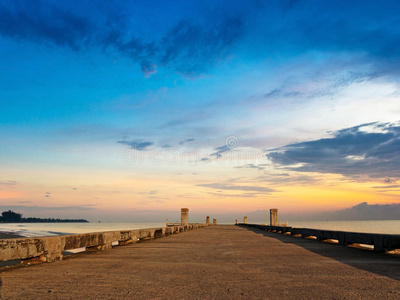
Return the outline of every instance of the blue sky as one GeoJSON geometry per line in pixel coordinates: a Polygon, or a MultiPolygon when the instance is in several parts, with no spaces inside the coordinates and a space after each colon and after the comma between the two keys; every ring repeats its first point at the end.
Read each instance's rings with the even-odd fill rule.
{"type": "Polygon", "coordinates": [[[0,205],[19,205],[29,213],[29,207],[72,207],[105,211],[114,209],[119,211],[166,210],[189,206],[204,212],[210,203],[219,211],[237,211],[262,209],[276,206],[285,209],[313,206],[320,211],[356,205],[363,196],[377,204],[399,202],[399,189],[373,189],[379,184],[395,185],[400,176],[398,155],[400,108],[399,102],[400,6],[397,1],[265,1],[48,1],[1,1],[0,6],[0,137],[2,141],[0,148],[0,205]],[[312,198],[326,187],[336,186],[331,197],[310,202],[292,192],[293,186],[312,198]],[[346,191],[343,200],[336,200],[338,191],[346,191]]]}

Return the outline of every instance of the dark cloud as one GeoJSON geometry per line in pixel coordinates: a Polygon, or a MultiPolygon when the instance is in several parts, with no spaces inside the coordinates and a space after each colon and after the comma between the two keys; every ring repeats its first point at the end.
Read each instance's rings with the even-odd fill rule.
{"type": "Polygon", "coordinates": [[[5,3],[0,4],[0,34],[7,37],[19,39],[24,39],[38,43],[48,43],[63,47],[67,47],[77,51],[81,50],[84,46],[90,43],[90,39],[93,38],[92,33],[95,28],[90,21],[76,15],[69,11],[61,10],[54,6],[43,1],[35,1],[34,3],[29,1],[16,1],[14,10],[6,7],[5,3]]]}
{"type": "Polygon", "coordinates": [[[153,142],[136,140],[131,140],[133,141],[117,141],[117,143],[129,146],[129,148],[140,151],[142,151],[146,150],[146,148],[154,144],[153,142]]]}
{"type": "Polygon", "coordinates": [[[394,180],[390,178],[386,178],[385,177],[384,182],[388,184],[396,183],[396,180],[394,180]]]}
{"type": "MultiPolygon", "coordinates": [[[[136,36],[137,28],[133,28],[129,25],[131,16],[125,10],[133,9],[133,6],[114,10],[112,5],[102,2],[94,8],[90,8],[93,12],[91,16],[84,12],[84,7],[59,5],[43,1],[16,1],[0,4],[0,35],[11,38],[27,40],[35,43],[53,45],[70,49],[74,51],[85,51],[95,48],[128,57],[140,65],[144,75],[148,77],[157,72],[158,66],[169,67],[185,75],[196,75],[205,73],[216,63],[230,54],[228,49],[242,34],[243,21],[240,15],[234,16],[221,15],[217,18],[209,18],[205,20],[184,19],[171,26],[167,26],[164,35],[151,39],[136,36]]],[[[153,32],[153,37],[160,33],[153,32]]]]}
{"type": "Polygon", "coordinates": [[[198,184],[197,186],[203,187],[220,190],[229,190],[248,191],[246,192],[252,191],[256,192],[269,193],[277,191],[275,189],[259,186],[247,186],[231,185],[223,183],[211,183],[209,184],[198,184]]]}
{"type": "Polygon", "coordinates": [[[372,123],[360,125],[355,127],[340,130],[334,133],[334,137],[288,145],[282,148],[270,150],[266,156],[277,166],[285,169],[304,172],[334,173],[349,176],[354,176],[367,175],[373,178],[385,178],[389,177],[400,178],[400,126],[389,123],[372,123]],[[374,129],[372,131],[363,130],[368,127],[374,129]]]}
{"type": "MultiPolygon", "coordinates": [[[[74,51],[86,51],[95,48],[105,52],[129,58],[140,65],[142,71],[146,77],[156,73],[159,66],[169,67],[184,75],[197,75],[205,73],[220,61],[230,57],[239,39],[248,37],[249,56],[254,59],[272,58],[276,55],[290,57],[317,52],[330,54],[338,53],[342,56],[352,55],[351,64],[357,63],[372,66],[371,75],[376,76],[393,73],[399,74],[400,18],[398,2],[393,0],[375,1],[320,1],[316,0],[304,1],[249,1],[245,3],[237,1],[228,6],[222,1],[210,1],[213,5],[198,5],[197,14],[181,13],[182,19],[172,18],[170,22],[154,10],[150,12],[151,4],[125,2],[111,3],[104,1],[73,3],[68,5],[60,2],[39,1],[3,1],[0,5],[0,34],[5,37],[68,48],[74,51]],[[164,25],[151,32],[150,28],[145,34],[139,35],[138,26],[151,28],[152,22],[164,25]],[[140,13],[145,5],[151,20],[141,19],[140,13]]],[[[171,4],[170,14],[183,8],[178,4],[171,4]]],[[[275,90],[265,95],[273,96],[275,90]]]]}

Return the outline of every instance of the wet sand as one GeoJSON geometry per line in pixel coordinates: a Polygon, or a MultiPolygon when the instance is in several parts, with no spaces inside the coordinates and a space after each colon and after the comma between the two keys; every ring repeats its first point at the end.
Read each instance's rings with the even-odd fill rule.
{"type": "Polygon", "coordinates": [[[3,282],[2,292],[5,299],[400,299],[400,258],[368,251],[251,229],[220,225],[187,232],[141,243],[113,248],[112,250],[72,255],[60,262],[8,269],[0,274],[3,282]]]}
{"type": "Polygon", "coordinates": [[[16,234],[15,234],[11,232],[0,231],[0,239],[4,239],[17,238],[23,237],[23,236],[16,234]]]}

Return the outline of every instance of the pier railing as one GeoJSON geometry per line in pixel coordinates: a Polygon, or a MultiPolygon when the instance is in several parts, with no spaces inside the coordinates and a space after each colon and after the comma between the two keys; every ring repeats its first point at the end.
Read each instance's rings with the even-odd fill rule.
{"type": "Polygon", "coordinates": [[[355,245],[360,244],[371,245],[374,247],[374,251],[383,252],[400,249],[400,235],[366,233],[342,231],[326,230],[303,228],[298,228],[287,226],[275,226],[255,224],[248,224],[240,223],[237,225],[253,228],[285,234],[289,234],[293,236],[299,236],[304,238],[311,237],[319,241],[325,241],[329,240],[336,241],[341,245],[355,245]]]}
{"type": "Polygon", "coordinates": [[[115,231],[88,233],[83,234],[63,235],[47,237],[27,238],[20,238],[0,240],[0,261],[21,260],[24,262],[52,262],[62,259],[64,251],[80,248],[87,248],[84,250],[103,250],[110,249],[114,244],[123,245],[165,236],[208,226],[212,224],[195,223],[186,225],[177,225],[165,227],[131,230],[115,231]]]}

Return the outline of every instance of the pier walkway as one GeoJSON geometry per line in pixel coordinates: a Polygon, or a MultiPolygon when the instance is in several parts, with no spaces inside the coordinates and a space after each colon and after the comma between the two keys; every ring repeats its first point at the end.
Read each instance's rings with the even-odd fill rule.
{"type": "Polygon", "coordinates": [[[144,242],[117,247],[109,250],[69,255],[59,262],[17,267],[1,271],[3,299],[400,299],[400,258],[374,252],[325,243],[242,227],[219,225],[181,233],[144,242]]]}

